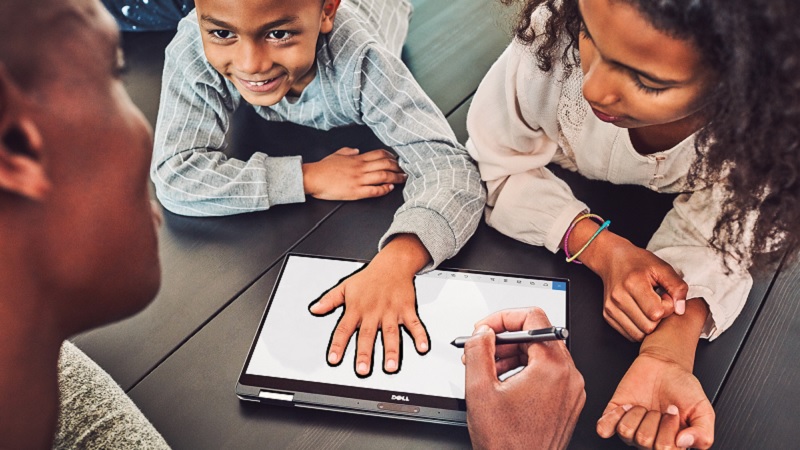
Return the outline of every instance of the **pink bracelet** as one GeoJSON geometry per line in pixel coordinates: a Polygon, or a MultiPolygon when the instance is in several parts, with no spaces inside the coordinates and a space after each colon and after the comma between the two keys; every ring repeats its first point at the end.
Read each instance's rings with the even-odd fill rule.
{"type": "Polygon", "coordinates": [[[574,262],[578,264],[582,264],[583,263],[575,259],[570,255],[568,247],[568,240],[571,233],[575,227],[581,220],[589,218],[596,221],[597,223],[603,225],[604,219],[596,214],[592,214],[588,213],[580,216],[574,220],[566,232],[564,237],[563,244],[563,249],[566,256],[567,262],[574,262]]]}

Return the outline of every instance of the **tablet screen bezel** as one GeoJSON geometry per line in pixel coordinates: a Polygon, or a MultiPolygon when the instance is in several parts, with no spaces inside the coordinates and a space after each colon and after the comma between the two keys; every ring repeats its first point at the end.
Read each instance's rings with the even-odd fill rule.
{"type": "MultiPolygon", "coordinates": [[[[327,260],[353,262],[366,264],[370,261],[355,259],[295,253],[289,253],[285,257],[256,332],[238,380],[237,391],[241,396],[243,391],[242,386],[273,392],[284,392],[288,394],[309,394],[370,402],[386,402],[397,403],[397,397],[404,397],[403,402],[412,405],[427,409],[466,412],[466,403],[464,399],[375,389],[268,376],[248,374],[247,370],[250,364],[275,296],[290,258],[294,256],[327,260]]],[[[510,273],[491,272],[467,269],[460,269],[439,267],[437,270],[453,273],[471,274],[491,276],[504,276],[537,281],[563,282],[565,286],[565,310],[566,326],[569,327],[569,312],[570,284],[568,279],[543,276],[536,276],[510,273]]],[[[261,400],[248,395],[249,399],[261,400]]],[[[385,411],[387,415],[392,411],[385,411]]],[[[569,340],[565,343],[569,346],[569,340]]]]}

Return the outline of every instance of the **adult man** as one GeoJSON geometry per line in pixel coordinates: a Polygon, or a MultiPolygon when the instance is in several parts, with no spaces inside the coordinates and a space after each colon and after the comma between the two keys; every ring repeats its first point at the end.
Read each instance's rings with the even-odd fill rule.
{"type": "MultiPolygon", "coordinates": [[[[96,0],[5,0],[0,3],[0,23],[7,34],[0,45],[0,277],[0,448],[45,448],[51,446],[59,412],[58,401],[57,364],[63,340],[77,332],[130,315],[147,305],[159,287],[160,275],[153,216],[146,183],[152,142],[151,132],[143,116],[130,101],[118,77],[121,62],[117,31],[113,20],[96,0]]],[[[73,347],[65,347],[62,386],[84,387],[80,390],[60,393],[63,399],[60,446],[163,447],[165,443],[111,380],[73,347]],[[95,442],[93,434],[105,435],[95,442]]]]}

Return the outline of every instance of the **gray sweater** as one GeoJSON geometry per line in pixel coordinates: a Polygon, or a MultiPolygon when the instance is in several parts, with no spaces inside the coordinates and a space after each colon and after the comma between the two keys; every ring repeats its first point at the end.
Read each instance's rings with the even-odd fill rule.
{"type": "MultiPolygon", "coordinates": [[[[397,212],[390,228],[381,240],[381,247],[391,236],[401,233],[416,234],[434,258],[431,268],[457,253],[477,227],[486,200],[477,169],[463,146],[458,143],[444,116],[424,92],[398,56],[407,33],[411,7],[406,0],[345,0],[339,9],[333,31],[322,37],[317,54],[317,75],[298,98],[286,97],[273,107],[255,107],[255,111],[266,120],[291,122],[324,130],[353,124],[368,125],[380,140],[398,153],[401,167],[409,176],[404,191],[405,202],[397,212]]],[[[177,214],[197,216],[227,215],[268,209],[274,205],[304,201],[301,165],[303,156],[272,157],[258,151],[246,161],[229,158],[222,152],[232,115],[243,101],[237,89],[211,66],[205,58],[196,13],[190,13],[180,24],[176,36],[167,49],[151,176],[159,199],[165,208],[177,214]]]]}
{"type": "Polygon", "coordinates": [[[54,442],[54,449],[169,449],[168,445],[132,401],[110,376],[93,361],[70,342],[65,341],[62,347],[59,361],[58,376],[60,404],[57,431],[54,442]]]}

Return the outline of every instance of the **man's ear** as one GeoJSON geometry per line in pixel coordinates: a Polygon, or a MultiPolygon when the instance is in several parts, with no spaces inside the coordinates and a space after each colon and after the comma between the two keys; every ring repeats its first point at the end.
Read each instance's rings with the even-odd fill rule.
{"type": "Polygon", "coordinates": [[[322,21],[320,29],[321,34],[326,34],[331,32],[333,28],[334,20],[340,4],[340,0],[325,0],[323,5],[322,16],[322,21]]]}
{"type": "Polygon", "coordinates": [[[44,169],[42,150],[43,146],[42,138],[38,127],[34,121],[26,115],[24,104],[24,95],[0,61],[0,190],[34,200],[42,200],[50,188],[50,181],[44,169]]]}

